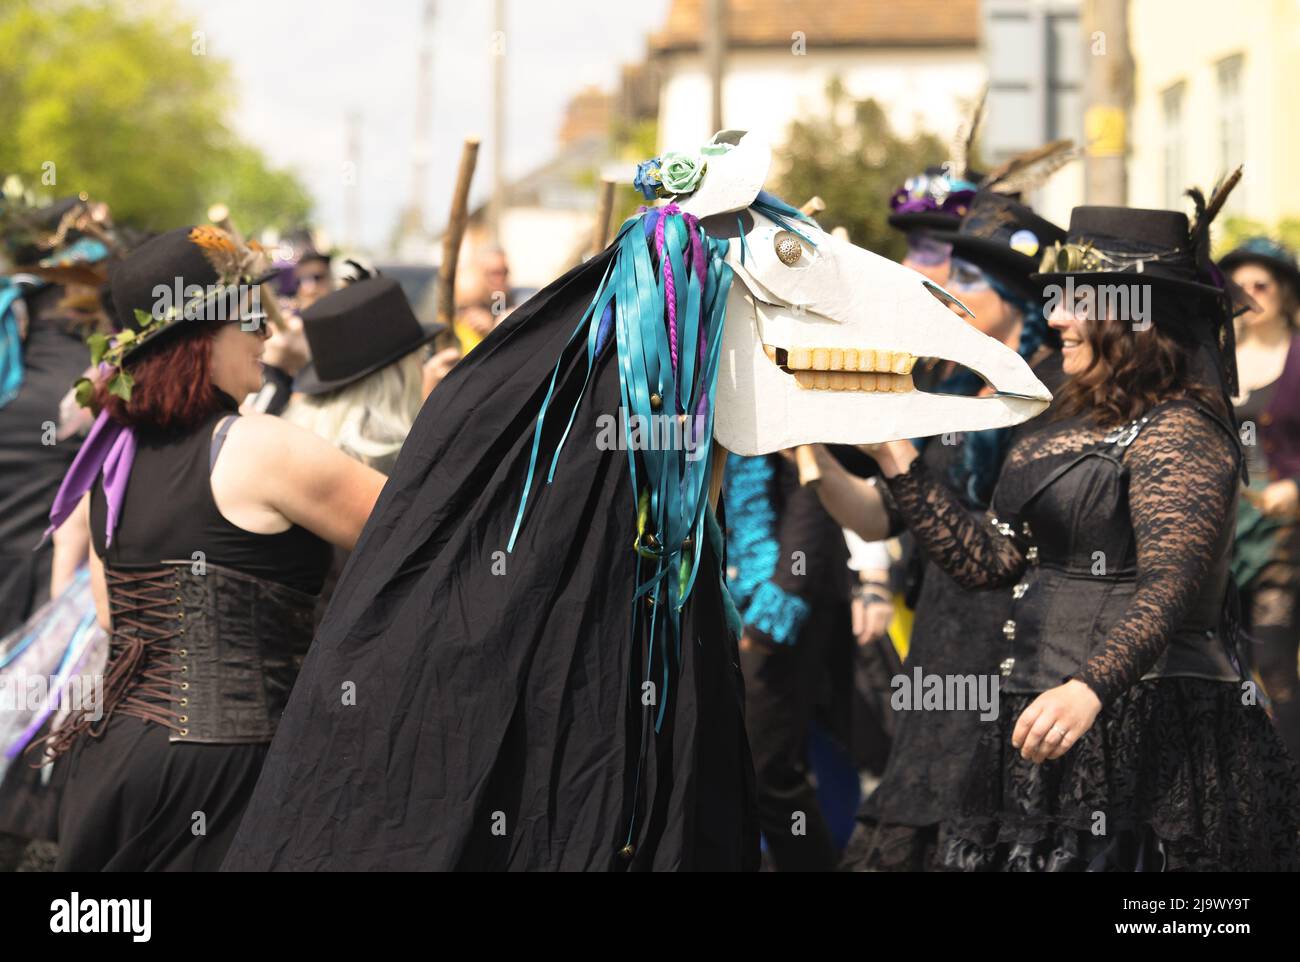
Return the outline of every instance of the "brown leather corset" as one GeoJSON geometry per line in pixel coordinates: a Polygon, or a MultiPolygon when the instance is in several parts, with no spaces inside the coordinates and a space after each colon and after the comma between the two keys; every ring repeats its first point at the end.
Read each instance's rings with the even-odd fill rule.
{"type": "Polygon", "coordinates": [[[80,732],[100,733],[115,712],[169,728],[171,742],[210,743],[266,743],[272,738],[313,634],[314,596],[220,566],[185,561],[147,569],[105,568],[113,630],[105,681],[103,713],[99,720],[84,716],[64,728],[51,746],[55,752],[67,748],[80,732]]]}

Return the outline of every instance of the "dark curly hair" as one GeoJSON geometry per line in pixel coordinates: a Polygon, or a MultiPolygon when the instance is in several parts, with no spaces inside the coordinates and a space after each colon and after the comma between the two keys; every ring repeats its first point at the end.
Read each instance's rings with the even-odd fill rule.
{"type": "Polygon", "coordinates": [[[1093,355],[1088,368],[1068,378],[1057,400],[1057,417],[1081,415],[1101,426],[1116,426],[1128,423],[1161,402],[1174,397],[1186,397],[1199,402],[1225,417],[1229,417],[1224,392],[1206,361],[1207,351],[1212,354],[1217,321],[1224,309],[1208,297],[1157,292],[1153,321],[1143,330],[1136,330],[1128,323],[1111,320],[1090,321],[1080,326],[1093,355]]]}

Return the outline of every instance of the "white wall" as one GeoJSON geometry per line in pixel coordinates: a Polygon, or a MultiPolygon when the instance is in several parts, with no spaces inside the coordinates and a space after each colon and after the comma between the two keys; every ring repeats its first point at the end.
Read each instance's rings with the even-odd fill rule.
{"type": "MultiPolygon", "coordinates": [[[[733,51],[728,58],[723,100],[723,120],[730,128],[762,131],[777,146],[785,141],[788,125],[794,119],[826,113],[825,89],[832,77],[839,77],[854,100],[873,96],[885,107],[895,128],[907,135],[923,129],[947,141],[959,127],[968,105],[978,95],[986,76],[977,49],[907,50],[883,49],[810,50],[805,56],[783,51],[733,51]]],[[[666,59],[659,114],[659,149],[690,149],[709,141],[710,83],[699,54],[681,53],[666,59]]]]}
{"type": "Polygon", "coordinates": [[[1219,96],[1216,63],[1229,56],[1243,54],[1242,86],[1245,103],[1244,177],[1231,202],[1230,211],[1271,224],[1282,217],[1300,215],[1300,181],[1293,175],[1300,138],[1294,103],[1300,84],[1300,4],[1292,0],[1235,0],[1230,6],[1215,0],[1135,0],[1130,7],[1130,38],[1137,70],[1129,175],[1129,202],[1138,207],[1164,207],[1163,124],[1161,93],[1177,82],[1184,82],[1184,158],[1187,186],[1196,185],[1207,191],[1221,173],[1218,128],[1219,96]]]}

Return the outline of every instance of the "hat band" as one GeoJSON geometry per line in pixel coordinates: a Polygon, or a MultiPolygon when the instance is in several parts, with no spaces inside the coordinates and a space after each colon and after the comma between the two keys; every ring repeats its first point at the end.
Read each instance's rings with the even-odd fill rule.
{"type": "Polygon", "coordinates": [[[1045,249],[1040,264],[1040,273],[1144,273],[1147,265],[1156,263],[1184,270],[1192,278],[1196,274],[1194,257],[1191,252],[1180,248],[1158,250],[1128,251],[1098,247],[1093,241],[1080,242],[1058,242],[1045,249]]]}

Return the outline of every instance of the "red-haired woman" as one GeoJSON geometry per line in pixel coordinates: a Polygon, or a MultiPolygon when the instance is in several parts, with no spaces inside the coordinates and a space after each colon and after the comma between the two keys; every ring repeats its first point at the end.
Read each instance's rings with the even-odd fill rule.
{"type": "Polygon", "coordinates": [[[1061,335],[1065,375],[1060,419],[1014,445],[1004,464],[988,518],[975,520],[903,442],[884,446],[877,457],[898,508],[929,555],[964,587],[1010,589],[1013,609],[1004,627],[1000,717],[979,743],[964,791],[964,817],[943,851],[946,867],[971,870],[1273,870],[1298,867],[1300,797],[1294,764],[1236,665],[1228,563],[1242,458],[1227,399],[1236,383],[1232,347],[1228,300],[1208,268],[1206,219],[1191,231],[1181,213],[1096,207],[1075,209],[1066,243],[1049,250],[1041,279],[1055,295],[1049,322],[1061,335]],[[1100,294],[1125,289],[1130,317],[1097,300],[1100,294]]]}
{"type": "Polygon", "coordinates": [[[265,332],[258,306],[261,256],[213,228],[180,229],[150,240],[116,268],[110,280],[114,307],[127,329],[113,344],[100,344],[99,418],[56,499],[51,522],[90,524],[92,576],[101,623],[113,633],[102,701],[56,733],[51,750],[69,751],[59,829],[61,870],[206,870],[218,867],[233,836],[313,631],[313,605],[336,545],[351,549],[382,487],[383,477],[309,433],[270,416],[239,416],[237,400],[259,389],[265,332]]]}

